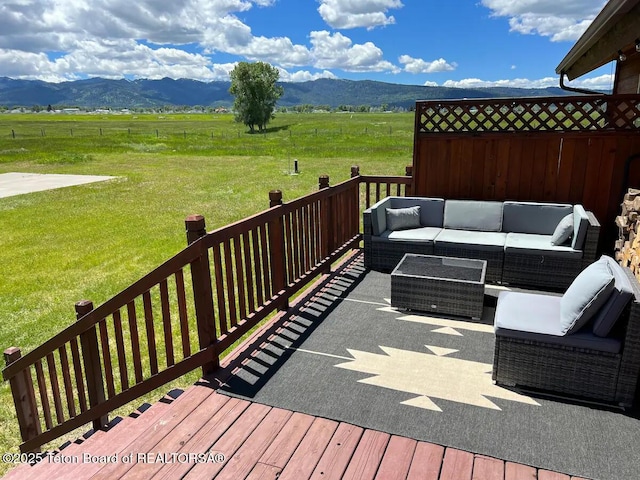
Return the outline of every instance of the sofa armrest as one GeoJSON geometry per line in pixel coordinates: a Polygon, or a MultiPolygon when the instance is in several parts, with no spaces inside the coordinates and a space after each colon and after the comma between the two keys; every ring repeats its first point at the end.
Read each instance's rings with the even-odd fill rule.
{"type": "Polygon", "coordinates": [[[583,246],[582,245],[583,255],[583,267],[585,267],[592,263],[596,260],[600,231],[600,224],[591,210],[586,212],[588,220],[587,230],[583,246]]]}
{"type": "Polygon", "coordinates": [[[386,209],[391,206],[391,197],[387,197],[379,201],[363,212],[363,219],[364,235],[379,235],[387,229],[386,224],[386,209]]]}

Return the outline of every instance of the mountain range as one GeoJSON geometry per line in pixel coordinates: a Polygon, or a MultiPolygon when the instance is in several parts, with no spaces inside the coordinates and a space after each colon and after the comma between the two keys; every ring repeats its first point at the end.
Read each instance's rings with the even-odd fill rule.
{"type": "MultiPolygon", "coordinates": [[[[205,107],[232,106],[234,97],[228,92],[231,83],[223,81],[203,82],[194,80],[165,78],[157,80],[140,79],[134,80],[117,80],[97,78],[57,83],[51,83],[35,80],[22,80],[0,77],[0,105],[8,108],[42,106],[46,105],[86,108],[159,108],[167,106],[200,106],[205,107]]],[[[301,105],[324,105],[336,108],[342,105],[360,105],[397,107],[411,109],[417,100],[507,97],[552,96],[567,95],[571,93],[556,87],[536,89],[527,89],[500,87],[482,88],[453,88],[396,84],[365,80],[359,81],[332,79],[319,80],[297,83],[281,83],[285,92],[278,102],[279,107],[291,107],[301,105]]]]}

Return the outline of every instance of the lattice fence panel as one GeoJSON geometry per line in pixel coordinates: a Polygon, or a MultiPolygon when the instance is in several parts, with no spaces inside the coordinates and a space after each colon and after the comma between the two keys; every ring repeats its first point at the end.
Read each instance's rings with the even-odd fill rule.
{"type": "Polygon", "coordinates": [[[640,130],[640,95],[621,95],[619,96],[579,96],[506,99],[483,99],[455,101],[425,101],[417,103],[418,133],[498,132],[511,131],[595,131],[618,130],[640,130]]]}

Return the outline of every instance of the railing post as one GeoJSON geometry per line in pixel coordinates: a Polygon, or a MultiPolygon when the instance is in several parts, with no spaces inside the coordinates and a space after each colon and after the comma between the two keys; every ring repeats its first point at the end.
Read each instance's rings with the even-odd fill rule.
{"type": "MultiPolygon", "coordinates": [[[[269,223],[269,249],[271,256],[273,291],[277,293],[284,290],[287,284],[286,277],[286,255],[284,229],[284,224],[282,215],[278,215],[274,220],[269,223]]],[[[279,190],[271,190],[269,193],[269,207],[274,208],[282,205],[282,192],[279,190]]],[[[289,309],[288,297],[285,296],[279,306],[280,311],[289,309]]]]}
{"type": "MultiPolygon", "coordinates": [[[[202,247],[198,258],[191,262],[191,273],[195,308],[199,343],[199,348],[204,349],[217,342],[217,335],[215,325],[213,297],[208,253],[208,249],[202,247]]],[[[187,243],[189,245],[206,235],[205,218],[201,215],[190,215],[185,220],[187,243]]],[[[211,359],[202,366],[203,376],[211,373],[219,367],[219,358],[217,350],[213,350],[211,359]]]]}
{"type": "Polygon", "coordinates": [[[359,168],[359,166],[355,165],[353,166],[351,166],[351,179],[360,175],[359,168]]]}
{"type": "Polygon", "coordinates": [[[408,164],[405,168],[405,176],[412,177],[411,182],[410,184],[406,185],[405,190],[405,197],[407,197],[412,196],[413,192],[413,166],[408,164]]]}
{"type": "MultiPolygon", "coordinates": [[[[12,393],[21,435],[23,443],[41,434],[41,430],[36,403],[32,376],[29,367],[8,380],[12,393]]],[[[8,366],[21,358],[21,350],[16,347],[10,347],[4,351],[5,364],[8,366]]],[[[36,451],[40,452],[40,447],[36,451]]]]}
{"type": "MultiPolygon", "coordinates": [[[[92,325],[89,329],[80,335],[80,340],[86,381],[90,407],[97,406],[105,401],[105,395],[103,378],[97,337],[96,326],[92,325]]],[[[86,300],[82,300],[75,304],[76,319],[79,320],[93,310],[93,302],[86,300]]],[[[108,421],[107,414],[93,420],[93,427],[94,431],[102,429],[107,425],[108,421]]]]}
{"type": "MultiPolygon", "coordinates": [[[[331,196],[327,196],[324,200],[321,214],[322,222],[322,236],[324,249],[323,256],[326,258],[333,253],[334,247],[334,234],[336,230],[335,226],[333,223],[333,200],[331,196]]],[[[319,178],[319,190],[326,189],[330,187],[328,175],[321,175],[319,178]]],[[[329,263],[323,273],[329,273],[331,270],[331,264],[329,263]]]]}

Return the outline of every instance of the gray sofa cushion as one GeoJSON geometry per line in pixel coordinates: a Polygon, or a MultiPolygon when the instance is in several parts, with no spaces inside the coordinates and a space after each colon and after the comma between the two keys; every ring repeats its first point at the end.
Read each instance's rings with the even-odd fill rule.
{"type": "Polygon", "coordinates": [[[412,197],[397,197],[391,196],[383,199],[370,207],[372,234],[375,236],[382,234],[387,229],[386,214],[386,208],[403,208],[415,206],[420,206],[420,225],[425,226],[442,227],[444,207],[444,199],[434,198],[412,197]]]}
{"type": "Polygon", "coordinates": [[[504,213],[503,218],[502,231],[507,232],[552,235],[556,227],[562,218],[574,211],[572,205],[566,204],[551,204],[531,202],[522,202],[506,201],[504,204],[504,213]]]}
{"type": "Polygon", "coordinates": [[[443,223],[443,215],[445,202],[444,199],[438,198],[410,197],[390,197],[391,207],[394,208],[403,208],[415,205],[420,206],[420,221],[422,226],[442,227],[443,223]]]}
{"type": "Polygon", "coordinates": [[[575,205],[573,213],[574,217],[574,230],[572,242],[571,246],[575,249],[582,250],[584,249],[584,243],[586,236],[587,231],[589,224],[587,213],[582,205],[575,205]]]}
{"type": "Polygon", "coordinates": [[[568,334],[575,332],[585,325],[606,302],[613,291],[614,285],[614,278],[607,263],[601,259],[585,268],[575,279],[564,294],[561,301],[560,321],[562,332],[568,334]]]}
{"type": "Polygon", "coordinates": [[[394,231],[387,230],[380,235],[380,239],[384,239],[390,241],[405,241],[418,242],[433,243],[435,238],[443,229],[436,227],[421,227],[413,229],[394,231]]]}
{"type": "Polygon", "coordinates": [[[558,224],[555,229],[551,238],[551,245],[556,246],[563,245],[569,241],[572,236],[574,232],[574,217],[572,213],[565,216],[558,224]]]}
{"type": "Polygon", "coordinates": [[[459,248],[462,244],[477,250],[490,251],[503,251],[507,234],[500,232],[487,232],[449,229],[443,229],[437,236],[435,240],[436,245],[441,246],[450,246],[453,248],[459,248]]]}
{"type": "Polygon", "coordinates": [[[613,258],[603,255],[600,259],[607,263],[614,277],[614,289],[606,303],[600,309],[596,314],[593,321],[593,333],[598,336],[605,337],[610,333],[625,308],[633,297],[633,288],[630,280],[622,268],[613,258]]]}
{"type": "Polygon", "coordinates": [[[575,250],[568,245],[555,246],[551,245],[551,235],[542,235],[518,233],[509,233],[506,235],[505,248],[505,255],[514,254],[528,254],[580,259],[582,258],[582,251],[575,250]]]}
{"type": "Polygon", "coordinates": [[[502,221],[503,203],[490,201],[452,200],[446,200],[444,210],[444,220],[443,224],[444,228],[460,230],[468,230],[488,232],[500,232],[502,227],[502,221]]]}
{"type": "Polygon", "coordinates": [[[598,337],[589,332],[579,332],[569,335],[563,335],[560,323],[560,307],[561,297],[557,296],[525,293],[519,292],[501,292],[498,298],[494,323],[495,335],[579,348],[585,348],[612,353],[619,353],[621,349],[621,343],[618,339],[598,337]]]}
{"type": "Polygon", "coordinates": [[[398,230],[404,230],[413,228],[417,228],[421,226],[420,219],[420,206],[411,206],[413,207],[399,208],[385,208],[386,216],[387,230],[395,231],[398,230]]]}

